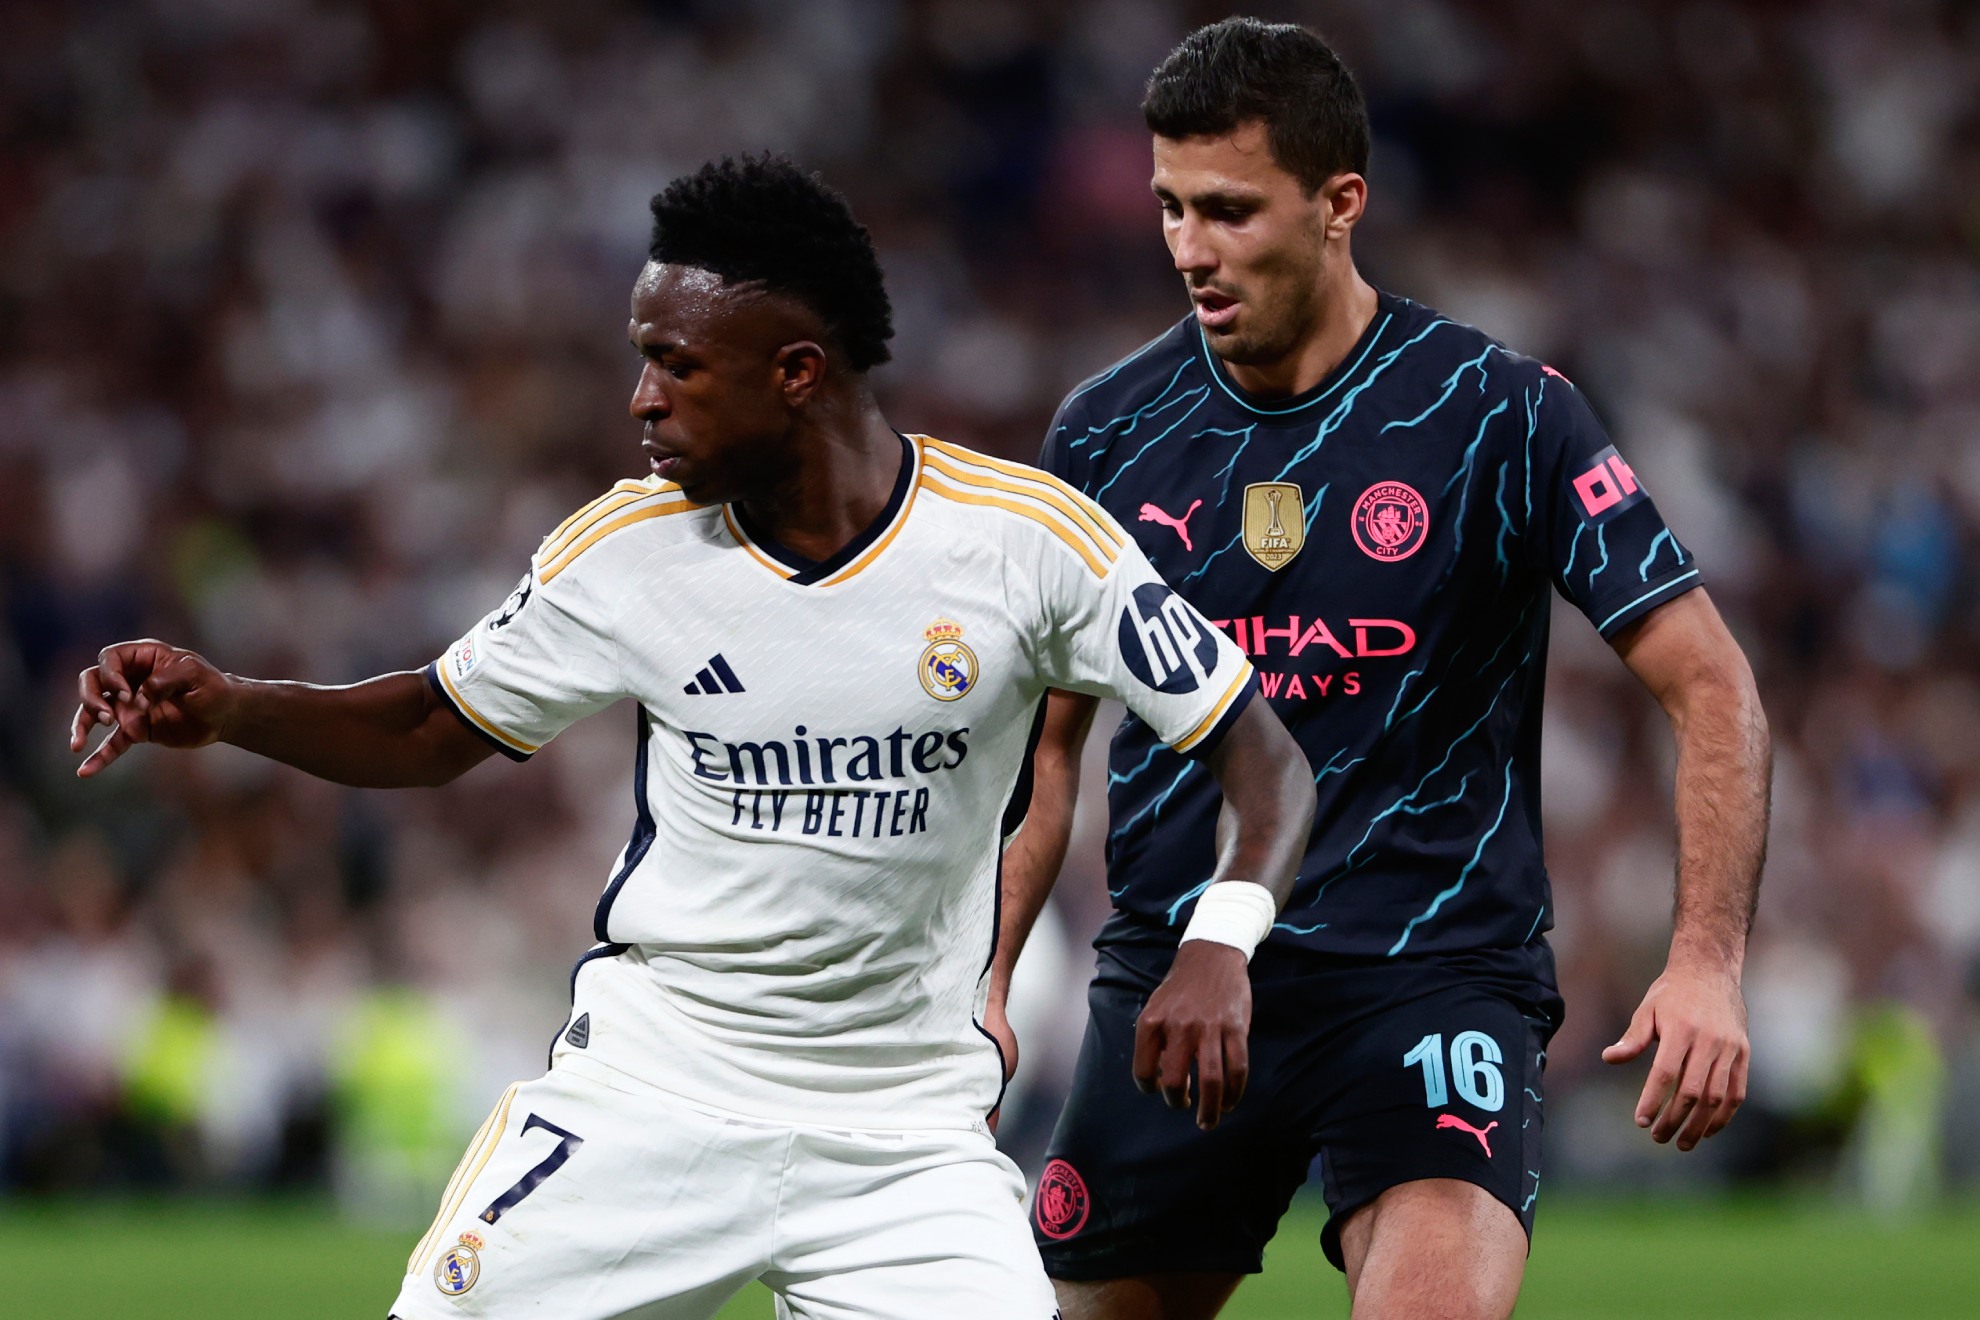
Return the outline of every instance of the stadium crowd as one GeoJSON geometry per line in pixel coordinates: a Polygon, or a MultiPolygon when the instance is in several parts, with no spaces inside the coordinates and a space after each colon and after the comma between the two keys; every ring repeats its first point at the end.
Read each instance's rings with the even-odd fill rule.
{"type": "MultiPolygon", "coordinates": [[[[539,1069],[606,870],[629,825],[630,711],[576,727],[525,768],[495,760],[447,789],[386,794],[335,789],[230,750],[141,753],[85,786],[65,749],[76,671],[110,640],[158,634],[242,673],[336,682],[423,664],[507,593],[539,537],[611,480],[643,471],[625,404],[636,369],[618,320],[647,241],[649,194],[714,153],[786,149],[845,189],[880,244],[896,308],[895,361],[879,373],[890,416],[942,437],[1027,459],[1063,392],[1184,313],[1159,236],[1137,103],[1144,75],[1186,29],[1228,10],[1179,0],[690,0],[373,4],[279,0],[15,0],[0,23],[0,1112],[0,1192],[138,1185],[335,1185],[355,1210],[419,1217],[498,1088],[539,1069]]],[[[1659,968],[1669,927],[1671,738],[1658,710],[1578,615],[1557,618],[1545,740],[1546,821],[1567,1021],[1551,1052],[1550,1186],[1712,1183],[1753,1176],[1828,1181],[1895,1213],[1980,1172],[1980,1139],[1945,1118],[1980,1103],[1980,43],[1980,11],[1945,0],[1638,4],[1629,0],[1334,0],[1256,10],[1320,27],[1365,82],[1376,130],[1371,213],[1355,243],[1370,276],[1553,363],[1584,387],[1697,559],[1758,670],[1778,748],[1773,846],[1746,978],[1755,1056],[1750,1110],[1695,1157],[1652,1146],[1629,1123],[1635,1084],[1596,1061],[1659,968]]],[[[1019,992],[1027,1065],[1004,1134],[1025,1155],[1042,1146],[1084,1017],[1085,939],[1104,913],[1096,769],[1071,864],[1019,992]]]]}

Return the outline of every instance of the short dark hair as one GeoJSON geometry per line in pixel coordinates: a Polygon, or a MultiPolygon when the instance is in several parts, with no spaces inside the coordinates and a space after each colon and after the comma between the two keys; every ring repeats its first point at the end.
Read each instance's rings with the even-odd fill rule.
{"type": "Polygon", "coordinates": [[[730,283],[754,283],[802,302],[824,321],[856,372],[863,372],[890,359],[891,307],[869,232],[856,220],[845,198],[821,179],[782,156],[767,154],[721,158],[673,181],[650,201],[654,221],[649,260],[706,269],[730,283]]]}
{"type": "Polygon", "coordinates": [[[1253,18],[1235,17],[1195,30],[1161,62],[1149,79],[1141,107],[1146,125],[1155,134],[1169,139],[1228,134],[1246,122],[1263,121],[1274,160],[1311,194],[1336,173],[1367,171],[1370,135],[1366,107],[1358,85],[1336,53],[1316,34],[1295,24],[1268,24],[1253,18]]]}

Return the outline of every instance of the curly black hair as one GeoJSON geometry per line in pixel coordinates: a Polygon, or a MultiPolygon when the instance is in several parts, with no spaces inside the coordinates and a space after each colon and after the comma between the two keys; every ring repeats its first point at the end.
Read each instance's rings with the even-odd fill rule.
{"type": "Polygon", "coordinates": [[[1332,176],[1346,171],[1366,175],[1371,141],[1368,116],[1359,86],[1335,52],[1316,34],[1295,24],[1269,24],[1253,18],[1235,17],[1192,31],[1159,65],[1148,81],[1141,111],[1151,132],[1174,141],[1197,135],[1223,135],[1250,121],[1263,121],[1275,163],[1298,179],[1309,197],[1332,176]]]}
{"type": "Polygon", "coordinates": [[[840,193],[787,158],[767,153],[709,162],[691,174],[676,179],[650,201],[655,224],[648,255],[652,261],[709,270],[729,283],[754,283],[799,300],[821,317],[857,373],[890,360],[891,308],[871,238],[840,193]]]}

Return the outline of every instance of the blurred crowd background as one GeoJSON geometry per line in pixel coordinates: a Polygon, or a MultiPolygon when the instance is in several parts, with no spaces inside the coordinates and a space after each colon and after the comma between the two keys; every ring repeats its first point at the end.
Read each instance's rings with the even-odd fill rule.
{"type": "MultiPolygon", "coordinates": [[[[1027,459],[1063,392],[1187,310],[1161,243],[1137,101],[1145,74],[1186,30],[1229,9],[1179,0],[563,0],[551,6],[500,0],[10,0],[0,30],[0,1195],[142,1187],[333,1187],[353,1212],[423,1220],[462,1143],[505,1082],[540,1071],[607,867],[630,827],[631,710],[577,726],[526,768],[495,760],[445,790],[383,793],[338,790],[230,750],[139,754],[83,785],[65,748],[76,671],[110,640],[158,634],[240,672],[334,683],[422,664],[507,593],[539,537],[611,480],[644,471],[625,406],[636,372],[623,323],[657,188],[711,155],[772,146],[817,167],[849,195],[881,246],[900,328],[882,392],[899,425],[1027,459]]],[[[1980,1176],[1980,1133],[1947,1117],[1980,1105],[1980,9],[1948,0],[1710,3],[1612,0],[1346,0],[1252,10],[1317,26],[1363,79],[1376,129],[1371,210],[1354,243],[1369,276],[1552,362],[1583,386],[1697,558],[1759,673],[1778,751],[1773,849],[1746,980],[1755,1050],[1749,1111],[1692,1157],[1653,1147],[1629,1122],[1640,1070],[1610,1074],[1598,1060],[1660,967],[1670,919],[1672,741],[1660,713],[1577,614],[1557,620],[1545,744],[1546,821],[1568,1021],[1550,1054],[1549,1188],[1790,1182],[1901,1214],[1980,1176]]],[[[1104,913],[1094,756],[1080,840],[1019,986],[1026,1066],[1002,1135],[1034,1160],[1062,1095],[1084,1013],[1085,941],[1104,913]]]]}

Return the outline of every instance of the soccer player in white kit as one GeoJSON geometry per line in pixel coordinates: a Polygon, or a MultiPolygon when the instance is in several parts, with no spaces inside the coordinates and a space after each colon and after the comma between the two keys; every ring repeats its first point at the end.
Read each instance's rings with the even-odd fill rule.
{"type": "MultiPolygon", "coordinates": [[[[997,922],[999,852],[1029,793],[1019,781],[1048,687],[1119,698],[1184,753],[1204,757],[1225,787],[1230,824],[1216,879],[1265,896],[1265,923],[1288,889],[1313,810],[1307,767],[1231,642],[1166,588],[1131,540],[1099,506],[1043,473],[889,427],[865,383],[892,330],[871,242],[838,195],[788,162],[762,157],[708,165],[655,197],[652,254],[633,291],[630,335],[643,363],[632,405],[654,475],[620,483],[548,535],[513,594],[428,667],[337,689],[240,679],[161,641],[120,643],[82,673],[72,749],[97,725],[112,731],[78,771],[91,776],[139,741],[189,748],[222,739],[347,785],[445,783],[495,751],[525,759],[571,723],[628,696],[639,703],[634,832],[607,882],[547,1074],[510,1087],[471,1145],[410,1261],[393,1316],[708,1317],[749,1280],[766,1282],[785,1316],[1047,1320],[1056,1308],[1022,1213],[1023,1181],[987,1128],[1005,1080],[998,1046],[980,1025],[997,922]]],[[[1225,951],[1179,958],[1146,1038],[1172,1081],[1194,1075],[1206,1124],[1241,1091],[1250,993],[1243,960],[1225,951]]],[[[1203,950],[1245,941],[1205,931],[1203,950]]]]}

